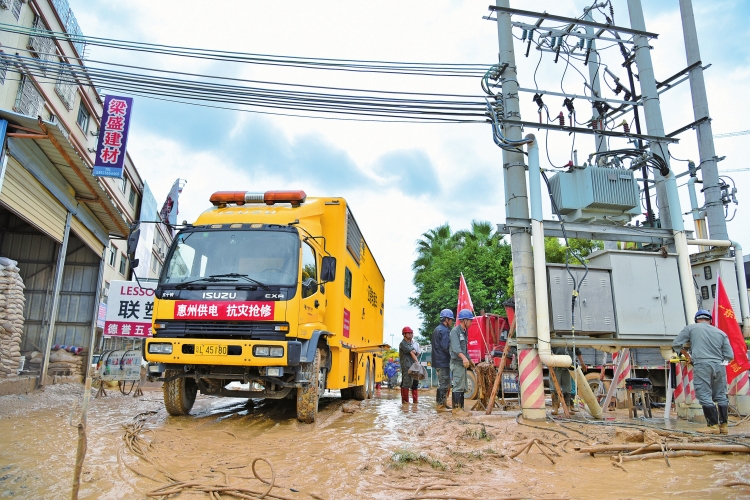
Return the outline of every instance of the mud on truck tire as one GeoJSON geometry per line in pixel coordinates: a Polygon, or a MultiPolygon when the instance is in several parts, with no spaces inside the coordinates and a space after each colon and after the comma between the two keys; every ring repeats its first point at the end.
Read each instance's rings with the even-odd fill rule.
{"type": "MultiPolygon", "coordinates": [[[[196,382],[192,379],[183,377],[166,382],[163,385],[164,401],[167,412],[173,416],[179,416],[188,415],[194,404],[197,395],[198,389],[196,382]]],[[[181,373],[181,370],[166,370],[164,377],[168,378],[181,373]]]]}
{"type": "Polygon", "coordinates": [[[297,389],[297,397],[296,408],[298,421],[305,423],[314,423],[318,412],[319,398],[324,391],[326,386],[326,380],[325,359],[324,350],[317,348],[313,363],[306,363],[303,367],[305,376],[304,378],[310,382],[305,386],[297,389]]]}

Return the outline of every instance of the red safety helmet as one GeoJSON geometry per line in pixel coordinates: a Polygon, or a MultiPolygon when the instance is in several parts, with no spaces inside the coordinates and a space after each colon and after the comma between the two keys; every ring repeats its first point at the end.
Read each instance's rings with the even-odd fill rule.
{"type": "Polygon", "coordinates": [[[405,326],[402,330],[402,335],[408,333],[413,333],[413,331],[409,326],[405,326]]]}

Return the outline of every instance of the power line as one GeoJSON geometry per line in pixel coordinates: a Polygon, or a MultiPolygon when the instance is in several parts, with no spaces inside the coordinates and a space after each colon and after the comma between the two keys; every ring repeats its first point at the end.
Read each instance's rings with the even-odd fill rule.
{"type": "Polygon", "coordinates": [[[732,132],[729,133],[717,134],[712,137],[717,138],[725,138],[739,136],[746,135],[750,134],[750,130],[746,130],[742,131],[732,132]]]}

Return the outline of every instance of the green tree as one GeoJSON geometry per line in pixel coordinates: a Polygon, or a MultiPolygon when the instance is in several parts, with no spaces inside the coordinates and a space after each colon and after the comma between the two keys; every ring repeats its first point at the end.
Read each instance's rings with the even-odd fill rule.
{"type": "Polygon", "coordinates": [[[510,268],[510,246],[503,241],[502,235],[495,233],[490,223],[473,221],[470,229],[452,232],[447,224],[426,232],[417,243],[417,258],[412,267],[415,273],[413,279],[417,292],[415,296],[410,298],[410,303],[419,309],[422,322],[420,329],[420,343],[427,342],[438,323],[440,310],[447,308],[455,311],[457,300],[460,275],[463,271],[476,312],[483,310],[494,313],[504,313],[502,302],[509,298],[506,285],[510,268]]]}

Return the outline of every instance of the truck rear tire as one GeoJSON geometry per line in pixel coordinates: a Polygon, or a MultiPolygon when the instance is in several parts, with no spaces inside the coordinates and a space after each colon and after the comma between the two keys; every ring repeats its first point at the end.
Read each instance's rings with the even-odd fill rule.
{"type": "Polygon", "coordinates": [[[353,399],[361,401],[368,399],[369,395],[370,376],[370,366],[368,358],[365,368],[365,379],[363,385],[361,385],[351,388],[353,395],[353,399]]]}
{"type": "Polygon", "coordinates": [[[318,405],[320,396],[325,389],[326,379],[322,349],[318,348],[315,355],[314,362],[306,364],[305,371],[305,377],[309,382],[306,386],[297,389],[297,399],[296,408],[298,421],[305,423],[314,423],[318,412],[318,405]]]}
{"type": "MultiPolygon", "coordinates": [[[[173,416],[181,416],[188,415],[194,404],[197,394],[198,389],[195,380],[183,377],[166,382],[163,385],[164,402],[167,412],[173,416]]],[[[166,370],[164,376],[167,378],[181,373],[181,370],[166,370]]]]}
{"type": "Polygon", "coordinates": [[[472,400],[477,398],[478,392],[478,387],[477,383],[476,374],[471,370],[467,370],[466,375],[466,380],[467,390],[465,394],[465,399],[472,400]]]}

